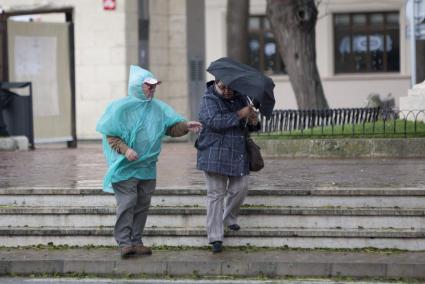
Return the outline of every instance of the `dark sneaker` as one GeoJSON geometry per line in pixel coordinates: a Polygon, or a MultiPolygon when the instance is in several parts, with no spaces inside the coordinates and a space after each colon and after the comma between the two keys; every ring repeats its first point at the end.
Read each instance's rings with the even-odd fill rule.
{"type": "Polygon", "coordinates": [[[240,226],[237,224],[231,224],[233,225],[229,225],[228,228],[233,231],[237,231],[240,230],[240,226]]]}
{"type": "Polygon", "coordinates": [[[135,254],[135,250],[133,246],[124,246],[119,248],[120,254],[122,258],[126,258],[130,256],[135,254]]]}
{"type": "Polygon", "coordinates": [[[212,251],[213,253],[217,253],[221,252],[223,248],[222,246],[222,242],[220,241],[216,241],[212,243],[212,251]]]}
{"type": "Polygon", "coordinates": [[[142,244],[137,244],[139,245],[134,245],[134,249],[136,254],[139,255],[151,255],[152,253],[152,251],[150,247],[145,246],[142,244]]]}

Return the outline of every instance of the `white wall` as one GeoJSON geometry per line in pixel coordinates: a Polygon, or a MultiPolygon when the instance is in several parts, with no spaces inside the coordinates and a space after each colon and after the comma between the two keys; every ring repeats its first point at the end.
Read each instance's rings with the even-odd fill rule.
{"type": "MultiPolygon", "coordinates": [[[[323,0],[319,7],[319,19],[316,26],[316,46],[318,67],[327,100],[331,108],[342,107],[362,107],[369,93],[378,93],[385,98],[390,92],[396,99],[396,104],[401,96],[405,96],[410,85],[409,48],[405,33],[406,22],[404,0],[323,0]],[[334,74],[333,36],[332,13],[343,12],[393,11],[394,10],[400,11],[400,51],[401,69],[399,73],[351,74],[338,75],[334,74]]],[[[206,0],[206,35],[207,39],[206,62],[208,63],[218,58],[226,55],[226,31],[225,27],[226,7],[226,0],[206,0]]],[[[276,109],[290,109],[297,108],[295,97],[288,76],[280,75],[271,77],[275,82],[276,109]]],[[[251,0],[250,14],[264,15],[266,10],[266,0],[251,0]]]]}

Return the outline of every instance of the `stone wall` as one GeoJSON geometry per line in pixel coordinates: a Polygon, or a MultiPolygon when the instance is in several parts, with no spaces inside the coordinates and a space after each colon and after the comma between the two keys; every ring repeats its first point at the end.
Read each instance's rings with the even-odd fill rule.
{"type": "Polygon", "coordinates": [[[188,101],[189,97],[188,86],[188,77],[186,25],[186,0],[150,0],[150,22],[149,35],[150,69],[163,83],[157,88],[156,97],[171,105],[178,112],[186,116],[189,115],[188,101]]]}
{"type": "Polygon", "coordinates": [[[351,139],[287,139],[283,140],[273,139],[256,139],[257,144],[261,147],[262,155],[269,157],[274,157],[297,158],[305,157],[314,158],[367,158],[378,157],[425,158],[425,138],[407,138],[409,139],[398,138],[384,139],[386,138],[365,139],[361,138],[351,139]]]}

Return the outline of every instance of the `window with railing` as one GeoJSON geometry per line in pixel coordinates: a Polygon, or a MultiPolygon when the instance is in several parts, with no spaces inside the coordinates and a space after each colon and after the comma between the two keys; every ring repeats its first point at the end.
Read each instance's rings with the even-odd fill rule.
{"type": "Polygon", "coordinates": [[[399,12],[372,12],[370,13],[354,13],[334,14],[333,18],[334,32],[334,37],[335,73],[356,73],[379,72],[400,72],[400,35],[399,12]]]}
{"type": "Polygon", "coordinates": [[[250,16],[249,21],[249,36],[248,41],[249,61],[249,65],[269,75],[274,74],[286,74],[285,67],[278,50],[278,47],[273,35],[269,21],[265,16],[250,16]]]}

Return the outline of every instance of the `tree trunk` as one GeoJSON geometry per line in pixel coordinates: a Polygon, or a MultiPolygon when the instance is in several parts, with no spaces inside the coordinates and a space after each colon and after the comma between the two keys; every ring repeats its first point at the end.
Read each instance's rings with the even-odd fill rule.
{"type": "Polygon", "coordinates": [[[227,3],[227,56],[242,63],[248,63],[248,28],[249,6],[249,0],[228,0],[227,3]]]}
{"type": "Polygon", "coordinates": [[[328,105],[324,93],[316,62],[315,37],[315,28],[318,12],[314,0],[267,0],[267,15],[270,21],[279,49],[280,54],[285,64],[296,98],[299,109],[327,109],[328,105]]]}

